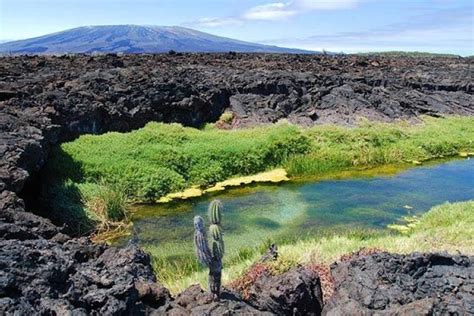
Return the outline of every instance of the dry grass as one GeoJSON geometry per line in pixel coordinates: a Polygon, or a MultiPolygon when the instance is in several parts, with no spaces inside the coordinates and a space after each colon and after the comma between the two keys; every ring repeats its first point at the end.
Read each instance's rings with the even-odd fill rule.
{"type": "Polygon", "coordinates": [[[323,292],[323,302],[327,302],[332,296],[334,294],[335,288],[334,280],[331,274],[330,270],[330,266],[326,264],[322,264],[312,263],[308,265],[307,264],[307,268],[315,272],[319,275],[321,283],[321,287],[323,292]]]}
{"type": "Polygon", "coordinates": [[[244,299],[249,299],[249,290],[252,285],[260,278],[265,275],[271,275],[271,274],[266,263],[256,263],[251,266],[242,276],[233,281],[228,284],[228,286],[236,290],[241,293],[244,299]]]}
{"type": "Polygon", "coordinates": [[[90,185],[83,190],[82,198],[82,202],[90,216],[95,221],[95,229],[91,237],[94,242],[108,242],[122,236],[125,236],[129,234],[132,224],[129,219],[128,212],[128,207],[125,196],[118,189],[114,189],[108,186],[103,184],[99,185],[90,185]]]}

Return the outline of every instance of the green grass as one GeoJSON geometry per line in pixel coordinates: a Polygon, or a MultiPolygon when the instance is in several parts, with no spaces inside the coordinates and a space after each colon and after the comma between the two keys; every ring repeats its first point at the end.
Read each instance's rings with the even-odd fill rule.
{"type": "MultiPolygon", "coordinates": [[[[378,231],[368,230],[370,231],[359,230],[330,234],[321,237],[299,240],[279,241],[279,258],[276,265],[288,268],[297,264],[329,264],[337,260],[343,255],[365,248],[375,248],[395,253],[426,252],[433,252],[446,251],[450,253],[460,252],[469,255],[474,255],[474,201],[448,203],[434,207],[429,211],[421,216],[415,225],[411,225],[409,231],[402,234],[396,231],[382,230],[378,231]]],[[[204,289],[207,285],[207,271],[195,266],[179,266],[180,272],[172,274],[166,272],[171,270],[161,270],[162,266],[153,261],[158,280],[174,293],[180,292],[191,284],[200,283],[204,289]]],[[[260,256],[263,248],[259,247],[254,249],[247,255],[231,263],[224,263],[223,278],[224,285],[241,276],[260,256]]],[[[147,249],[153,257],[160,257],[151,249],[147,249]]]]}
{"type": "Polygon", "coordinates": [[[144,202],[152,202],[170,192],[178,191],[194,185],[206,186],[233,176],[253,174],[278,165],[290,156],[307,152],[310,148],[309,139],[303,135],[297,127],[286,125],[240,130],[226,131],[215,129],[200,130],[183,127],[177,124],[148,123],[144,128],[128,133],[109,133],[99,136],[85,135],[73,142],[63,144],[59,155],[54,155],[51,161],[52,166],[59,165],[62,170],[55,170],[77,182],[96,182],[100,180],[124,188],[126,194],[129,198],[144,202]],[[69,156],[70,165],[56,162],[64,159],[64,155],[69,156]]]}
{"type": "MultiPolygon", "coordinates": [[[[177,284],[189,285],[186,280],[190,280],[189,278],[194,275],[206,275],[208,269],[199,264],[193,251],[189,251],[188,247],[175,243],[171,245],[145,245],[144,250],[150,254],[154,271],[160,283],[169,285],[173,287],[177,284]],[[177,256],[170,256],[171,252],[177,256]]],[[[257,246],[242,246],[233,255],[226,254],[223,259],[225,267],[239,266],[244,262],[252,262],[257,257],[265,253],[270,243],[270,239],[257,246]]],[[[182,286],[177,289],[183,289],[182,286]]],[[[277,240],[282,242],[284,240],[277,240]]]]}
{"type": "Polygon", "coordinates": [[[128,215],[126,204],[126,200],[120,188],[114,188],[110,186],[102,184],[97,184],[86,183],[78,185],[81,193],[83,202],[88,210],[92,211],[92,216],[96,217],[98,221],[121,221],[126,219],[128,215]]]}
{"type": "Polygon", "coordinates": [[[294,177],[317,176],[337,171],[371,167],[415,160],[424,160],[457,154],[461,151],[474,151],[474,117],[427,118],[422,123],[416,125],[403,122],[389,124],[364,122],[355,128],[325,125],[306,129],[284,123],[239,130],[220,130],[210,125],[203,129],[186,128],[176,124],[149,123],[144,128],[128,133],[113,132],[102,135],[85,135],[72,142],[66,143],[54,149],[43,174],[45,190],[43,196],[44,206],[58,222],[67,223],[75,233],[91,232],[98,223],[97,212],[92,206],[99,200],[106,209],[99,212],[99,217],[115,220],[126,217],[126,204],[132,202],[153,202],[170,192],[180,191],[194,185],[205,186],[236,176],[244,176],[282,166],[294,177]]]}
{"type": "MultiPolygon", "coordinates": [[[[96,233],[115,232],[115,235],[120,235],[127,232],[125,230],[129,215],[129,206],[122,189],[114,187],[113,185],[107,185],[102,182],[96,183],[76,183],[69,179],[54,179],[48,179],[42,193],[42,204],[46,206],[47,216],[59,224],[66,224],[66,228],[69,233],[75,235],[88,235],[96,233]]],[[[49,173],[48,168],[44,172],[49,173]]]]}
{"type": "Polygon", "coordinates": [[[305,131],[305,135],[311,139],[312,147],[308,154],[292,157],[284,165],[290,176],[313,176],[335,171],[353,168],[365,168],[388,164],[416,161],[420,161],[455,155],[462,151],[474,151],[474,118],[466,117],[454,117],[439,119],[425,117],[423,124],[415,125],[404,122],[396,123],[383,123],[363,122],[359,127],[351,128],[336,126],[317,126],[305,131]]]}
{"type": "Polygon", "coordinates": [[[406,233],[384,233],[379,236],[356,238],[343,235],[315,240],[302,241],[293,245],[282,247],[282,257],[296,258],[299,262],[306,263],[317,262],[330,263],[338,259],[341,255],[355,251],[362,247],[369,248],[379,248],[390,252],[399,253],[447,251],[451,253],[460,252],[464,254],[474,254],[474,201],[449,203],[434,207],[429,211],[421,216],[418,222],[406,233]]]}

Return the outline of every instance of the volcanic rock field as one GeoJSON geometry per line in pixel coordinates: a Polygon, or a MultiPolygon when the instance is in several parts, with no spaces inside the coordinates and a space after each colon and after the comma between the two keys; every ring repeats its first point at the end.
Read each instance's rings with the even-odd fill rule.
{"type": "Polygon", "coordinates": [[[307,55],[228,54],[129,55],[25,56],[0,58],[0,314],[82,315],[93,314],[211,314],[220,315],[226,313],[320,315],[372,314],[377,312],[427,314],[466,313],[474,310],[474,258],[461,255],[431,254],[413,254],[405,256],[385,253],[357,254],[347,261],[332,265],[335,293],[329,301],[323,303],[320,279],[316,273],[300,266],[278,277],[265,277],[255,283],[250,300],[233,289],[225,289],[221,303],[211,302],[200,288],[192,287],[175,297],[155,281],[148,256],[132,244],[122,249],[94,244],[86,237],[67,236],[62,227],[35,213],[41,182],[38,175],[47,160],[51,146],[88,133],[100,134],[109,131],[128,131],[142,127],[149,121],[174,122],[196,127],[216,121],[225,110],[236,114],[232,126],[236,128],[276,122],[283,119],[306,126],[327,123],[354,125],[362,118],[380,121],[408,120],[416,122],[420,116],[474,115],[473,58],[407,58],[307,55]]]}

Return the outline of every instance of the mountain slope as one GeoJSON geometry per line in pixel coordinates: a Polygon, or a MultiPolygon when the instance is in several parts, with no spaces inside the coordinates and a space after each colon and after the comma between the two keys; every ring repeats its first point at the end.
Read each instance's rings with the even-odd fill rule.
{"type": "Polygon", "coordinates": [[[180,27],[152,26],[120,25],[113,26],[89,26],[76,28],[35,38],[0,44],[0,53],[25,54],[85,53],[102,52],[107,53],[111,52],[138,53],[157,53],[172,50],[179,52],[226,52],[230,51],[245,52],[290,53],[312,53],[308,51],[252,43],[216,36],[186,28],[180,27]]]}

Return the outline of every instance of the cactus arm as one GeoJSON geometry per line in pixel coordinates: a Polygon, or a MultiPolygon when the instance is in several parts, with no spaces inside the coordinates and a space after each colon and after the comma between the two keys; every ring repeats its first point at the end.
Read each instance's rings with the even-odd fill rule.
{"type": "Polygon", "coordinates": [[[220,225],[213,224],[211,225],[210,225],[209,229],[211,237],[215,240],[219,240],[222,239],[222,235],[221,230],[219,226],[220,225]]]}
{"type": "Polygon", "coordinates": [[[212,239],[210,248],[212,256],[217,259],[222,259],[224,254],[224,243],[220,226],[215,224],[211,224],[209,228],[210,235],[212,239]]]}
{"type": "Polygon", "coordinates": [[[204,220],[199,216],[195,216],[194,221],[195,230],[194,237],[194,241],[195,245],[196,255],[200,263],[207,266],[210,266],[212,258],[211,252],[208,245],[204,228],[204,220]]]}
{"type": "Polygon", "coordinates": [[[221,204],[220,200],[214,200],[210,203],[209,207],[208,212],[209,210],[209,217],[212,224],[214,224],[219,225],[221,221],[221,217],[222,203],[221,204]]]}

